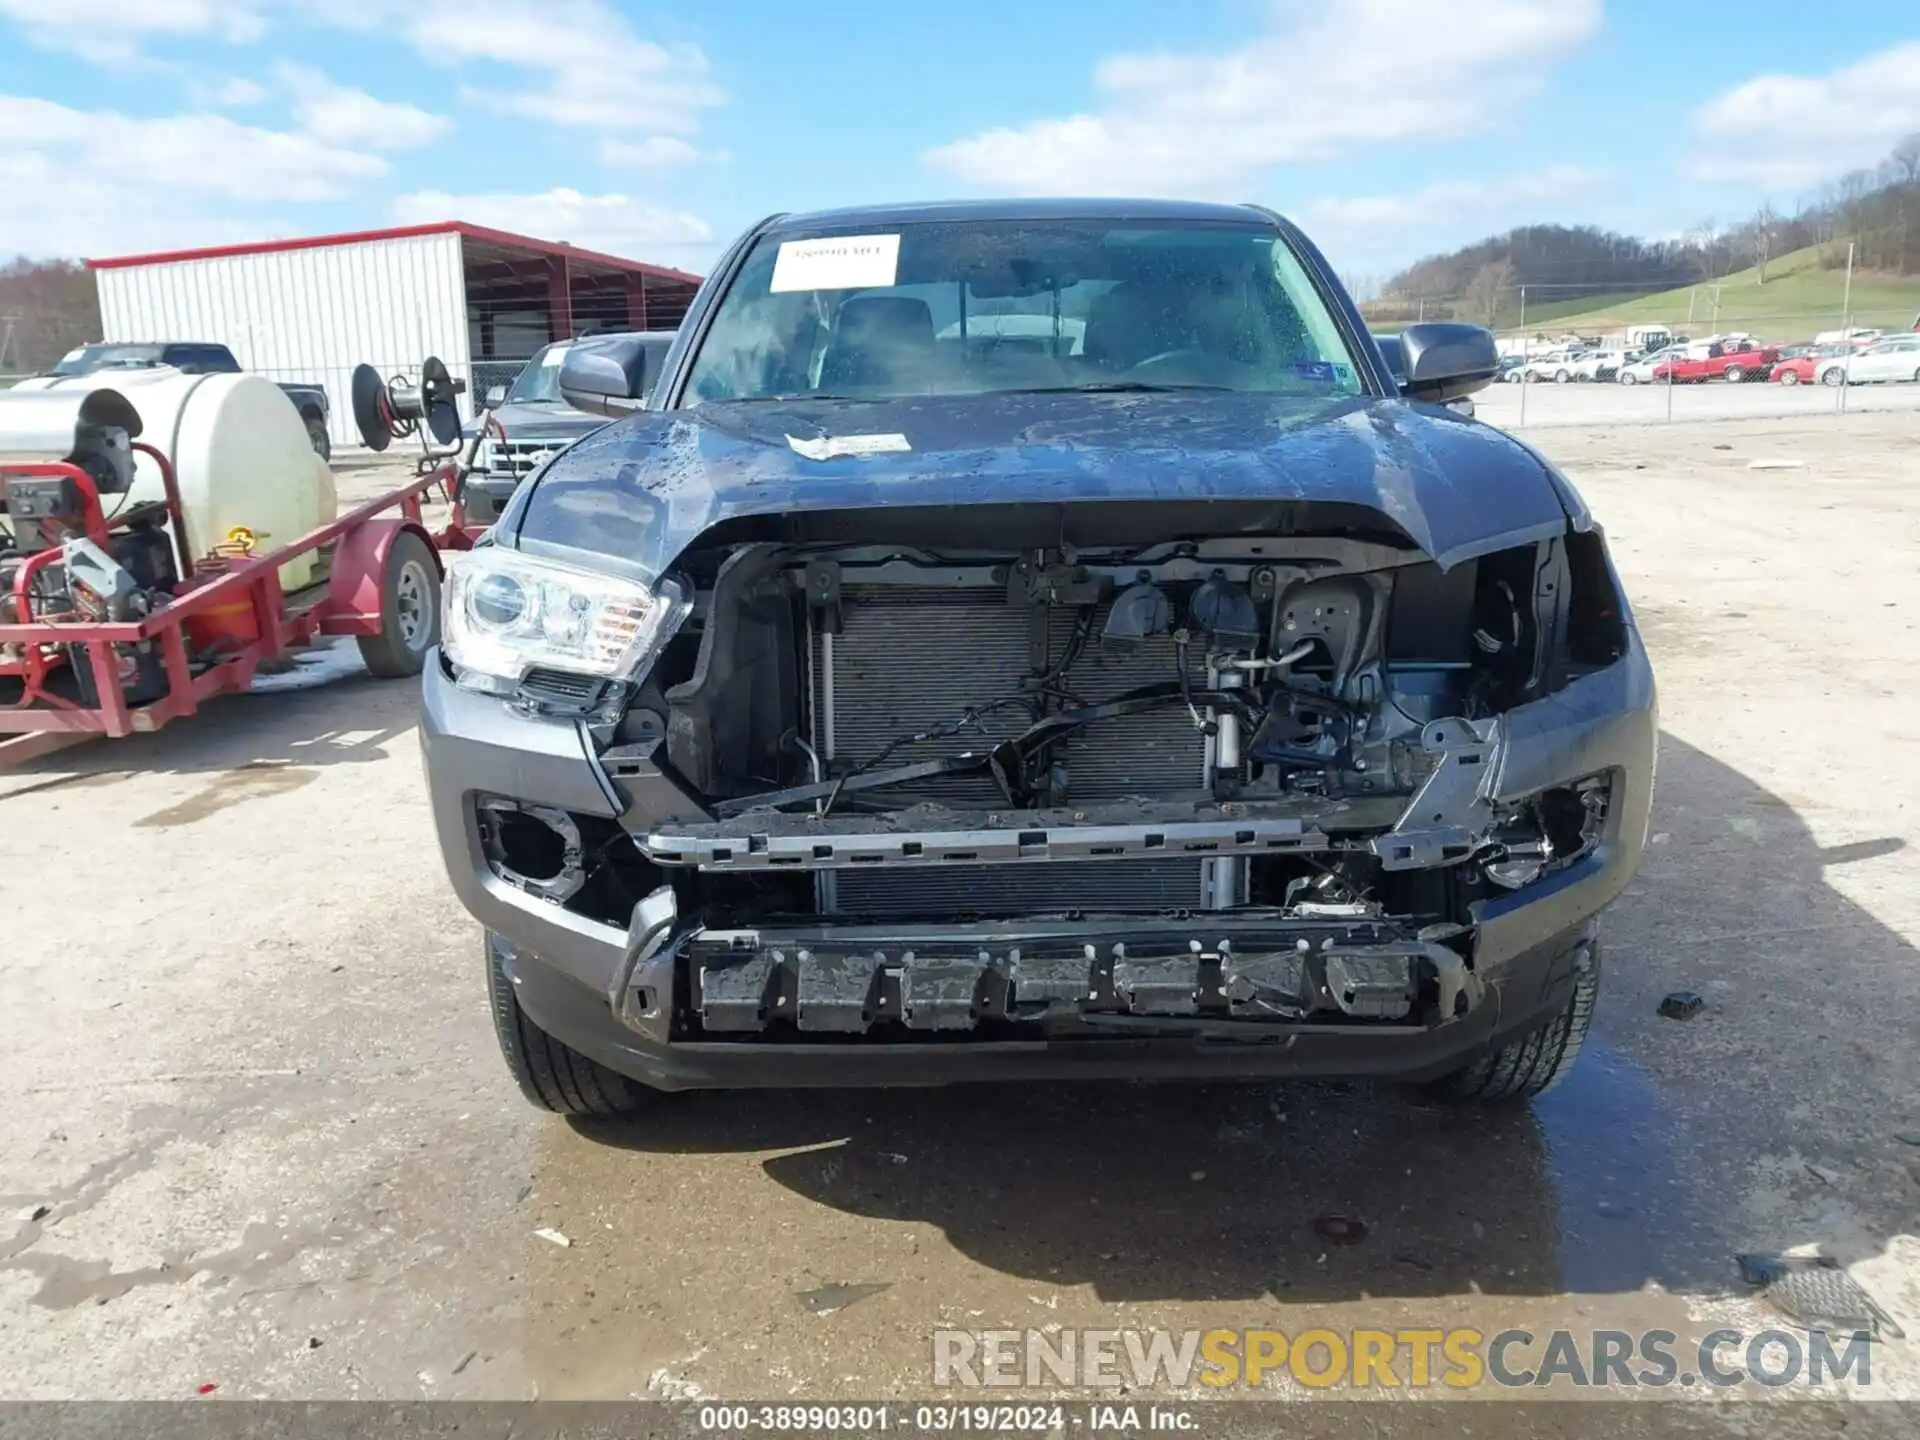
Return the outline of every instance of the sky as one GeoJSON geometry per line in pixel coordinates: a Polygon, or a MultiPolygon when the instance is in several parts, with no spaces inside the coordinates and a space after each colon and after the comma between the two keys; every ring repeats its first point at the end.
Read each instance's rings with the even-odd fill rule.
{"type": "Polygon", "coordinates": [[[0,0],[0,255],[96,257],[457,219],[704,272],[732,237],[768,213],[883,201],[1016,194],[1164,195],[1260,202],[1298,219],[1346,276],[1377,280],[1411,260],[1527,222],[1586,223],[1659,238],[1796,202],[1920,128],[1920,5],[1913,0],[1690,0],[1027,0],[1027,4],[917,4],[884,0],[181,0],[0,0]]]}

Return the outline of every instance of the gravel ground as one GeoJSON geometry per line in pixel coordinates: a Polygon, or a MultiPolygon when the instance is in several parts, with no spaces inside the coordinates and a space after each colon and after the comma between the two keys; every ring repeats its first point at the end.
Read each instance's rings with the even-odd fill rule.
{"type": "MultiPolygon", "coordinates": [[[[1739,1293],[1735,1253],[1823,1245],[1920,1337],[1920,1054],[1910,1041],[1920,990],[1920,739],[1911,712],[1920,687],[1920,412],[1684,425],[1557,427],[1533,439],[1569,470],[1608,529],[1660,673],[1665,731],[1653,845],[1641,877],[1612,915],[1597,1032],[1573,1080],[1530,1112],[1456,1116],[1363,1088],[1006,1089],[685,1097],[632,1129],[578,1128],[526,1108],[501,1067],[482,1000],[478,937],[441,875],[418,775],[415,691],[333,665],[334,679],[224,702],[165,733],[72,751],[0,777],[0,866],[9,1003],[0,1021],[0,1394],[18,1397],[333,1397],[889,1396],[927,1394],[934,1327],[1363,1326],[1769,1328],[1778,1318],[1739,1293]],[[1660,996],[1684,987],[1707,999],[1688,1023],[1657,1018],[1660,996]],[[1364,1222],[1360,1244],[1329,1246],[1313,1223],[1332,1214],[1364,1222]]],[[[1877,1392],[1920,1392],[1914,1345],[1892,1340],[1874,1353],[1877,1392]]],[[[345,459],[342,495],[365,494],[389,470],[345,459]]]]}

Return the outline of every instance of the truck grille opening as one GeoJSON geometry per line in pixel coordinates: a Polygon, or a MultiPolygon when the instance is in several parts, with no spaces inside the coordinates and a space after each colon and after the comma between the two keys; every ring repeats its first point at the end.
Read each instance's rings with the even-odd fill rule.
{"type": "MultiPolygon", "coordinates": [[[[852,584],[844,589],[841,633],[829,635],[815,626],[809,630],[811,740],[823,755],[854,764],[876,755],[896,736],[938,726],[986,697],[1017,693],[1030,671],[1030,610],[1008,605],[1004,589],[852,584]]],[[[952,865],[933,871],[842,872],[831,890],[835,910],[886,917],[933,913],[1020,914],[1043,910],[1165,910],[1197,907],[1203,901],[1203,859],[1098,861],[1042,867],[952,865]]],[[[1171,707],[1113,720],[1069,739],[1062,747],[1065,789],[1071,804],[1205,793],[1206,743],[1183,708],[1171,707]]],[[[1091,640],[1070,676],[1075,692],[1093,701],[1165,680],[1176,668],[1172,642],[1164,633],[1127,652],[1107,651],[1091,640]]],[[[981,750],[1022,731],[1033,717],[1012,707],[983,715],[973,731],[898,748],[888,763],[905,764],[981,750]]],[[[991,810],[1001,799],[989,776],[939,778],[890,791],[890,804],[919,799],[991,810]]],[[[1061,655],[1074,630],[1074,612],[1057,607],[1045,613],[1051,655],[1061,655]]],[[[1102,605],[1091,631],[1099,636],[1109,608],[1102,605]]]]}

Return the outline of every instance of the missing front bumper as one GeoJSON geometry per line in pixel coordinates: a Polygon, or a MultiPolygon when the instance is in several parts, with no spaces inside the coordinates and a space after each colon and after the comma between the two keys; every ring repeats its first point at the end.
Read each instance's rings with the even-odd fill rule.
{"type": "Polygon", "coordinates": [[[1446,1024],[1468,1015],[1483,999],[1481,983],[1457,951],[1386,920],[1301,920],[1266,911],[1207,918],[1108,916],[926,926],[796,925],[752,930],[717,930],[681,925],[667,912],[671,890],[661,890],[637,911],[628,965],[613,997],[615,1010],[632,1030],[661,1043],[694,1032],[716,1037],[835,1035],[883,1038],[1029,1031],[1049,1037],[1130,1026],[1255,1039],[1310,1022],[1446,1024]]]}

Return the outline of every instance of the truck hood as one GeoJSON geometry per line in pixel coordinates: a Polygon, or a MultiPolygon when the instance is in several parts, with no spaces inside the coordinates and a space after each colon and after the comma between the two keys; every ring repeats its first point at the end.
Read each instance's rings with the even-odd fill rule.
{"type": "MultiPolygon", "coordinates": [[[[558,444],[565,444],[608,424],[607,419],[557,404],[516,404],[504,406],[494,411],[494,418],[511,442],[533,442],[552,441],[558,444]]],[[[470,436],[473,427],[465,427],[470,436]]]]}
{"type": "Polygon", "coordinates": [[[1564,531],[1570,512],[1557,478],[1537,455],[1502,432],[1436,407],[1396,400],[1184,392],[1177,394],[1038,393],[868,401],[806,401],[724,404],[641,414],[609,424],[556,457],[522,490],[495,533],[531,552],[596,562],[652,580],[704,531],[736,517],[815,511],[1001,504],[1221,500],[1340,503],[1370,508],[1441,566],[1564,531]]]}

